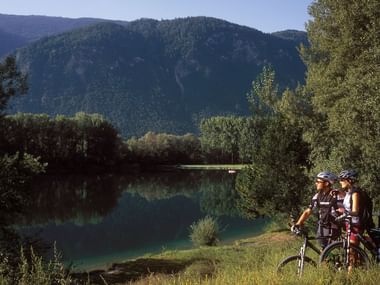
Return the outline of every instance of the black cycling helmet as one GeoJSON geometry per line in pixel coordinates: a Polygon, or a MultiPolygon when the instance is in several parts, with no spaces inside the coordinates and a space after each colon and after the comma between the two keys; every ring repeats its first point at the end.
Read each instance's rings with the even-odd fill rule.
{"type": "Polygon", "coordinates": [[[358,178],[358,174],[356,170],[351,169],[349,170],[344,170],[340,172],[339,177],[340,180],[345,180],[343,179],[352,180],[350,181],[355,182],[358,178]]]}
{"type": "Polygon", "coordinates": [[[322,180],[325,181],[330,182],[328,183],[332,184],[337,180],[337,176],[334,174],[328,171],[324,171],[319,173],[318,173],[316,177],[317,178],[322,180]]]}

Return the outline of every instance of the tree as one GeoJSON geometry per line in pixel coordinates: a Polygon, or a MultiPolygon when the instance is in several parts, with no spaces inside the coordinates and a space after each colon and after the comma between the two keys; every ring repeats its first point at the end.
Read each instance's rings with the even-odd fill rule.
{"type": "Polygon", "coordinates": [[[14,57],[7,57],[2,64],[0,62],[0,115],[3,115],[3,112],[6,108],[8,102],[10,98],[19,94],[24,94],[28,91],[27,82],[27,76],[21,72],[17,68],[16,61],[14,57]]]}
{"type": "MultiPolygon", "coordinates": [[[[19,250],[18,243],[19,241],[18,236],[10,226],[16,221],[18,214],[24,210],[28,201],[28,183],[32,177],[43,171],[44,167],[38,160],[27,154],[21,153],[17,153],[12,155],[0,155],[0,253],[0,264],[6,259],[12,263],[15,259],[19,250]]],[[[11,97],[19,94],[23,94],[27,91],[26,76],[18,71],[14,57],[7,57],[4,62],[0,64],[0,125],[2,132],[7,126],[7,121],[4,120],[3,114],[8,102],[11,97]]],[[[5,133],[0,138],[0,146],[4,145],[3,140],[7,134],[5,133]]]]}
{"type": "Polygon", "coordinates": [[[374,197],[379,197],[380,191],[377,186],[380,182],[380,166],[378,160],[380,145],[379,137],[380,133],[380,93],[379,89],[380,73],[379,67],[380,63],[380,2],[376,0],[359,1],[345,0],[321,0],[313,2],[308,11],[313,18],[307,26],[310,47],[300,49],[308,70],[306,87],[312,95],[312,105],[314,113],[309,130],[304,134],[312,146],[311,158],[315,169],[321,169],[327,165],[332,170],[339,171],[345,168],[356,168],[360,173],[361,185],[368,189],[374,197]]]}
{"type": "Polygon", "coordinates": [[[294,92],[287,90],[280,97],[275,81],[275,74],[273,70],[265,68],[262,73],[252,85],[252,90],[248,97],[253,115],[256,133],[256,144],[252,154],[252,164],[239,173],[236,183],[236,188],[241,198],[238,204],[242,214],[248,217],[254,217],[263,215],[272,216],[282,213],[288,213],[297,212],[302,204],[309,180],[307,174],[310,165],[308,160],[309,146],[303,139],[303,122],[299,118],[297,113],[307,110],[297,108],[303,105],[307,106],[307,101],[303,96],[303,89],[299,88],[294,92]]]}
{"type": "Polygon", "coordinates": [[[280,213],[298,213],[308,193],[307,186],[310,182],[307,176],[308,164],[308,146],[302,139],[302,129],[295,127],[281,116],[277,116],[272,118],[267,124],[266,130],[261,138],[260,146],[255,152],[254,163],[240,172],[237,177],[236,188],[241,197],[239,207],[244,216],[251,217],[259,216],[263,215],[268,216],[274,216],[280,213]]]}

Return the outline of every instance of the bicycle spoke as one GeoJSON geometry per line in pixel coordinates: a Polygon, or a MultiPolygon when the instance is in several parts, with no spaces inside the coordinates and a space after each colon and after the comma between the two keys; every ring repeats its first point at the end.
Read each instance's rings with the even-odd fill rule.
{"type": "Polygon", "coordinates": [[[291,256],[285,259],[278,265],[277,272],[286,275],[296,275],[300,276],[305,273],[312,270],[316,267],[316,263],[313,260],[306,256],[304,257],[303,272],[301,272],[302,265],[300,256],[291,256]]]}
{"type": "Polygon", "coordinates": [[[351,252],[348,257],[345,249],[342,242],[337,242],[329,246],[322,252],[320,260],[321,265],[337,271],[345,271],[351,268],[367,269],[369,265],[368,257],[363,250],[357,247],[351,247],[350,250],[351,252]]]}

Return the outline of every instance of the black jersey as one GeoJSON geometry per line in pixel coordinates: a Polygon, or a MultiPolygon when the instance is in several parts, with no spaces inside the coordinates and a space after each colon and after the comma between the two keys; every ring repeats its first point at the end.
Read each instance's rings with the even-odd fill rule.
{"type": "Polygon", "coordinates": [[[316,193],[312,198],[310,203],[309,208],[314,212],[318,211],[319,221],[320,224],[326,226],[330,226],[334,220],[336,215],[336,211],[338,208],[337,202],[337,198],[330,191],[326,193],[322,192],[320,192],[316,193]]]}

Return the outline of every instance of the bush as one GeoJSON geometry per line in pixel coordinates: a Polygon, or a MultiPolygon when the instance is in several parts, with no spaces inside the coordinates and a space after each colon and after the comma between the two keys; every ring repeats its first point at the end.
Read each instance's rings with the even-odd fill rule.
{"type": "Polygon", "coordinates": [[[68,284],[72,284],[72,279],[65,269],[61,260],[61,256],[54,244],[54,255],[53,259],[47,263],[43,261],[42,257],[35,254],[33,248],[30,248],[30,253],[28,253],[29,257],[27,258],[23,249],[21,249],[20,260],[17,268],[13,268],[8,264],[7,260],[2,260],[0,263],[0,285],[29,285],[33,284],[44,285],[61,284],[63,285],[68,284]]]}
{"type": "Polygon", "coordinates": [[[212,217],[208,216],[204,217],[206,218],[201,219],[197,222],[193,223],[190,227],[190,238],[194,245],[197,246],[214,246],[218,243],[219,228],[218,221],[212,217]]]}

